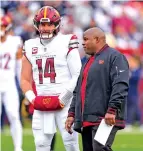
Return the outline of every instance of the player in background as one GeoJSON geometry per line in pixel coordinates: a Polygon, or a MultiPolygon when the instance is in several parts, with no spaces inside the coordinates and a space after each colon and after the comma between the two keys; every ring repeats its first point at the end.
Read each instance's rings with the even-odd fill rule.
{"type": "Polygon", "coordinates": [[[66,131],[64,127],[68,111],[71,101],[74,89],[80,72],[81,66],[81,62],[78,50],[78,44],[77,37],[71,34],[67,35],[64,35],[59,32],[60,28],[60,23],[61,19],[60,15],[57,10],[49,6],[45,6],[40,9],[37,13],[34,18],[34,24],[35,28],[39,31],[39,37],[26,41],[24,45],[24,54],[22,60],[21,85],[21,87],[27,99],[33,104],[34,108],[33,118],[32,123],[32,127],[35,140],[36,151],[50,151],[51,142],[53,137],[56,132],[56,128],[57,126],[62,136],[63,141],[66,151],[79,151],[78,135],[74,130],[72,134],[70,134],[66,131]],[[32,89],[32,79],[35,83],[37,94],[36,96],[32,89]]]}
{"type": "Polygon", "coordinates": [[[8,32],[11,26],[11,22],[10,18],[6,15],[2,17],[1,16],[1,20],[0,24],[1,28],[0,35],[1,38],[0,43],[0,106],[3,102],[5,108],[8,119],[10,123],[10,128],[14,146],[14,150],[17,151],[22,151],[22,128],[20,120],[19,111],[19,99],[18,92],[16,86],[15,80],[15,76],[17,76],[20,81],[21,66],[22,48],[21,49],[22,43],[20,37],[16,36],[8,35],[8,32]]]}

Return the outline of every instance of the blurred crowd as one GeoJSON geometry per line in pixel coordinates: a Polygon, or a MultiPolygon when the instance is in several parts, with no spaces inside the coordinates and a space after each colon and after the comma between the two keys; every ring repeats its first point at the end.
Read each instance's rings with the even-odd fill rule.
{"type": "Polygon", "coordinates": [[[6,14],[11,17],[12,27],[12,31],[14,35],[18,35],[22,38],[23,42],[30,38],[32,38],[37,35],[33,26],[33,17],[39,8],[43,6],[48,5],[55,7],[60,13],[62,17],[61,26],[61,32],[66,33],[64,34],[74,33],[77,35],[80,43],[79,46],[79,50],[83,63],[87,56],[84,53],[82,46],[82,36],[84,31],[90,27],[98,26],[99,27],[106,32],[107,42],[110,46],[115,48],[119,51],[125,54],[129,62],[130,70],[130,86],[128,100],[127,126],[128,130],[131,130],[131,125],[136,124],[140,125],[140,127],[143,131],[143,2],[141,1],[129,1],[131,0],[123,1],[87,1],[82,0],[78,1],[74,1],[70,0],[66,1],[59,0],[57,1],[1,1],[1,7],[0,14],[2,15],[6,14]]]}

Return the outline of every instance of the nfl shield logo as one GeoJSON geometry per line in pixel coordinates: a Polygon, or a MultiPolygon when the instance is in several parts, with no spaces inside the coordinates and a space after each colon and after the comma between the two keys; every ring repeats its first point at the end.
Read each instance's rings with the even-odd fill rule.
{"type": "Polygon", "coordinates": [[[32,50],[32,54],[36,54],[38,51],[38,47],[33,47],[32,50]]]}

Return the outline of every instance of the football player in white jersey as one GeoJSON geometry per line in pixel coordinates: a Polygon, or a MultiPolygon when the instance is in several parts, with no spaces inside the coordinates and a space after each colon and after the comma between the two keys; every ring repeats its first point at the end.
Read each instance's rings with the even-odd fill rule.
{"type": "Polygon", "coordinates": [[[81,62],[78,50],[78,43],[76,35],[68,34],[70,35],[64,35],[59,32],[60,28],[60,24],[61,18],[59,12],[54,8],[49,6],[45,6],[40,9],[34,18],[34,25],[37,31],[39,31],[39,37],[26,41],[24,45],[24,54],[22,60],[21,86],[21,87],[27,99],[33,104],[34,110],[32,122],[32,127],[35,140],[36,151],[50,151],[50,147],[53,136],[56,131],[57,126],[62,136],[63,141],[66,151],[79,151],[78,134],[74,131],[70,135],[65,129],[65,123],[68,112],[69,106],[71,102],[73,91],[76,85],[77,80],[80,72],[81,66],[81,62]],[[32,87],[32,81],[36,82],[35,83],[36,89],[36,96],[34,93],[32,87]]]}
{"type": "MultiPolygon", "coordinates": [[[[20,121],[19,104],[19,97],[17,89],[15,80],[15,76],[17,76],[20,81],[21,66],[22,50],[22,42],[19,36],[12,36],[8,35],[8,31],[9,31],[11,25],[10,18],[6,15],[2,17],[0,23],[1,28],[0,35],[1,38],[0,43],[0,106],[2,103],[4,104],[8,119],[10,123],[11,134],[12,136],[14,146],[14,150],[17,151],[22,151],[22,126],[20,121]]],[[[0,111],[1,113],[1,108],[0,111]]]]}

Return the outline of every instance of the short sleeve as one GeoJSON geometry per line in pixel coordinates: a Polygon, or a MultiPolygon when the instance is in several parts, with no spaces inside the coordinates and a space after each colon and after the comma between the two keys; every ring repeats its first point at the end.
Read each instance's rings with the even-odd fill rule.
{"type": "Polygon", "coordinates": [[[78,43],[79,45],[78,39],[76,35],[72,35],[70,39],[68,47],[69,49],[67,55],[73,50],[73,49],[78,48],[78,43]]]}

